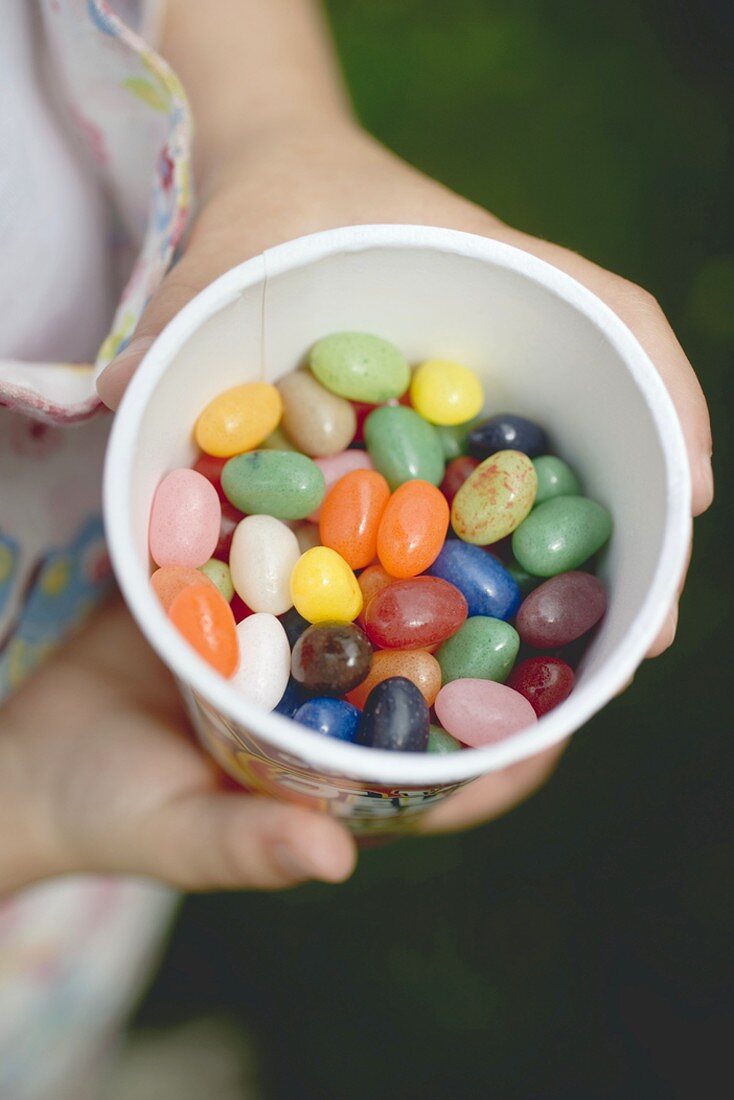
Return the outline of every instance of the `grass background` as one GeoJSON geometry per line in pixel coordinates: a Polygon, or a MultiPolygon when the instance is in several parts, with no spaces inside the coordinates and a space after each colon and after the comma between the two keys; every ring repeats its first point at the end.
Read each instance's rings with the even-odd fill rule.
{"type": "Polygon", "coordinates": [[[188,899],[160,974],[139,1015],[138,1026],[156,1026],[207,1013],[225,1013],[256,1041],[264,1096],[276,1098],[472,1097],[651,1097],[719,1094],[706,1083],[732,1035],[732,959],[734,823],[731,812],[731,626],[733,581],[728,473],[731,468],[730,375],[734,347],[733,46],[731,8],[649,0],[574,0],[333,0],[327,5],[350,86],[363,123],[397,152],[513,224],[571,247],[653,290],[667,312],[707,390],[714,420],[719,503],[696,527],[696,551],[675,649],[640,671],[633,687],[578,734],[554,778],[537,796],[492,826],[461,836],[408,842],[364,854],[354,880],[338,890],[312,885],[285,895],[216,896],[188,899]]]}

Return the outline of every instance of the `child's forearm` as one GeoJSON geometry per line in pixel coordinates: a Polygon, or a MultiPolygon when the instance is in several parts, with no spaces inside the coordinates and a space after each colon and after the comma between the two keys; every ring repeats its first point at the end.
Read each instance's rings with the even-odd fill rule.
{"type": "Polygon", "coordinates": [[[324,18],[316,0],[168,0],[160,51],[181,78],[191,102],[196,130],[195,163],[197,174],[205,183],[232,151],[264,131],[318,118],[323,125],[351,119],[351,112],[324,18]]]}

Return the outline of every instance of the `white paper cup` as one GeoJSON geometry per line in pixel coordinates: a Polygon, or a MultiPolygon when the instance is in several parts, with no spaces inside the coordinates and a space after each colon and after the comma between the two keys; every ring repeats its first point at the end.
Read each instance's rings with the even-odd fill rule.
{"type": "Polygon", "coordinates": [[[105,469],[105,514],[111,555],[120,586],[144,634],[175,675],[200,740],[230,775],[247,787],[336,814],[359,833],[399,827],[465,782],[529,757],[569,736],[624,687],[645,655],[674,598],[690,533],[690,484],[683,439],[673,405],[655,369],[631,333],[608,307],[574,280],[531,255],[482,237],[436,228],[376,224],[335,230],[291,241],[232,269],[196,297],[167,327],[148,352],[116,416],[105,469]],[[339,329],[372,332],[395,342],[414,364],[425,358],[451,358],[475,370],[485,384],[487,414],[510,411],[538,420],[549,432],[552,447],[578,471],[587,494],[612,510],[615,532],[599,566],[611,598],[607,615],[582,660],[572,696],[532,727],[492,746],[445,755],[394,753],[330,740],[282,716],[258,711],[192,651],[170,623],[149,586],[148,523],[153,492],[166,472],[195,460],[192,427],[204,404],[225,388],[253,379],[276,380],[297,366],[316,339],[339,329]]]}

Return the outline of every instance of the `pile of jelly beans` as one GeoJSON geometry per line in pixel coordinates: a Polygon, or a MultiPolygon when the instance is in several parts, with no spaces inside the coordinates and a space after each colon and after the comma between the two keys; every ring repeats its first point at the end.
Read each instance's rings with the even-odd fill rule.
{"type": "Polygon", "coordinates": [[[200,454],[193,468],[174,469],[162,480],[154,496],[150,521],[151,583],[167,614],[189,644],[253,703],[336,739],[389,750],[446,752],[493,743],[531,724],[570,695],[580,649],[606,611],[606,591],[591,569],[594,557],[611,536],[611,517],[604,506],[584,496],[577,474],[551,450],[544,428],[512,413],[480,418],[485,396],[477,375],[458,363],[432,359],[413,370],[396,346],[371,334],[335,333],[315,343],[306,366],[272,384],[246,383],[220,393],[202,411],[193,430],[200,454]]]}

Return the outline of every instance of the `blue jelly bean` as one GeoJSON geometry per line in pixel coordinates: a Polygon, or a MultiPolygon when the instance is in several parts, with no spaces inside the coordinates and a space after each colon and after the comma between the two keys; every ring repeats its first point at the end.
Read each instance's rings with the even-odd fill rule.
{"type": "Polygon", "coordinates": [[[484,616],[506,620],[512,618],[519,608],[522,598],[520,587],[505,567],[481,547],[458,540],[448,540],[444,545],[438,557],[426,572],[430,575],[439,577],[457,587],[467,601],[469,617],[484,616]]]}
{"type": "Polygon", "coordinates": [[[280,701],[274,709],[278,713],[293,719],[298,709],[310,698],[309,693],[292,677],[290,677],[284,693],[280,701]]]}
{"type": "Polygon", "coordinates": [[[359,710],[344,700],[328,697],[316,697],[309,700],[299,707],[294,716],[297,722],[324,735],[341,741],[352,742],[356,739],[360,716],[359,710]]]}
{"type": "Polygon", "coordinates": [[[291,650],[300,636],[311,623],[300,615],[293,606],[286,612],[279,617],[287,636],[291,650]]]}
{"type": "Polygon", "coordinates": [[[427,750],[430,724],[429,709],[423,696],[415,684],[404,677],[391,677],[376,685],[368,697],[361,715],[357,736],[358,743],[376,748],[395,751],[422,752],[427,750]]]}
{"type": "Polygon", "coordinates": [[[522,452],[531,458],[548,452],[548,439],[544,430],[534,422],[513,414],[500,414],[483,421],[472,429],[467,438],[468,453],[481,461],[501,450],[514,450],[522,452]]]}

